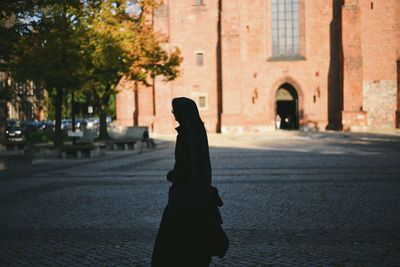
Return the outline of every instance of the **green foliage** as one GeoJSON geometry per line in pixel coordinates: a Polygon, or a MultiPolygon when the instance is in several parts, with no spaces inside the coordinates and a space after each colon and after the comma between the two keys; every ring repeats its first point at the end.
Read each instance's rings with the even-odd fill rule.
{"type": "Polygon", "coordinates": [[[38,131],[36,132],[31,132],[27,134],[26,135],[25,137],[27,142],[36,144],[37,143],[50,143],[53,141],[54,137],[54,132],[52,131],[38,131]]]}
{"type": "MultiPolygon", "coordinates": [[[[178,67],[182,60],[179,49],[167,51],[160,45],[164,40],[154,33],[151,23],[152,11],[162,3],[158,0],[38,0],[25,1],[3,0],[0,3],[0,70],[9,70],[15,80],[23,82],[33,81],[38,88],[46,89],[50,98],[48,102],[49,110],[54,110],[56,125],[55,135],[56,143],[60,144],[61,138],[60,122],[64,105],[64,116],[69,109],[69,97],[73,91],[79,105],[88,100],[100,114],[104,119],[107,112],[115,112],[115,97],[117,85],[122,77],[147,85],[155,76],[163,76],[166,82],[175,79],[179,73],[178,67]],[[127,12],[132,4],[136,4],[138,12],[132,13],[127,12]]],[[[106,130],[105,121],[101,119],[101,128],[106,130]]]]}
{"type": "Polygon", "coordinates": [[[20,35],[19,33],[24,31],[25,25],[21,21],[21,17],[24,11],[28,6],[27,1],[3,0],[0,3],[0,71],[9,71],[10,69],[9,63],[12,58],[14,54],[15,49],[19,39],[20,35]]]}
{"type": "Polygon", "coordinates": [[[108,106],[108,111],[109,109],[108,115],[113,119],[117,118],[116,117],[116,95],[114,92],[110,97],[109,103],[108,106]]]}
{"type": "Polygon", "coordinates": [[[84,91],[80,90],[81,91],[73,90],[75,91],[71,91],[66,95],[65,100],[65,102],[63,108],[63,117],[69,117],[71,116],[72,104],[72,92],[74,95],[74,104],[73,104],[75,111],[77,117],[81,117],[85,115],[86,115],[87,110],[88,109],[83,107],[86,107],[86,103],[88,102],[88,98],[84,91]]]}
{"type": "Polygon", "coordinates": [[[136,1],[138,6],[141,11],[134,14],[127,12],[129,4],[133,1],[123,0],[104,0],[102,1],[94,1],[87,5],[85,22],[87,29],[85,52],[89,61],[89,78],[85,84],[85,88],[92,93],[100,113],[100,138],[108,138],[107,129],[105,119],[105,113],[110,112],[109,105],[110,97],[116,93],[118,83],[123,76],[135,81],[148,85],[149,78],[162,75],[166,81],[175,79],[178,74],[178,68],[181,61],[180,53],[177,49],[169,53],[160,46],[161,40],[154,33],[150,21],[153,9],[160,5],[161,1],[151,0],[136,1]]]}
{"type": "Polygon", "coordinates": [[[12,67],[16,78],[22,80],[30,80],[42,85],[46,89],[61,88],[75,88],[79,86],[79,82],[83,79],[82,74],[82,58],[80,41],[81,37],[81,31],[79,21],[76,19],[79,15],[81,6],[79,1],[43,1],[45,4],[34,6],[30,13],[26,18],[28,31],[23,33],[18,44],[12,67]]]}
{"type": "Polygon", "coordinates": [[[86,88],[93,90],[101,97],[105,94],[109,94],[116,89],[116,87],[123,75],[133,80],[148,84],[148,77],[163,76],[168,81],[175,79],[179,73],[178,68],[182,60],[180,56],[180,52],[177,48],[169,53],[162,48],[160,44],[162,40],[155,35],[149,20],[152,10],[160,5],[160,1],[150,0],[137,1],[137,4],[142,11],[137,14],[130,14],[126,12],[131,1],[123,0],[104,0],[102,1],[96,1],[97,5],[91,8],[86,13],[91,15],[86,17],[88,32],[85,49],[85,51],[90,59],[89,69],[89,76],[91,79],[87,81],[86,88]]]}
{"type": "MultiPolygon", "coordinates": [[[[32,131],[25,134],[25,137],[26,141],[32,144],[46,143],[48,144],[53,143],[54,139],[54,131],[50,129],[42,131],[32,131]]],[[[72,141],[73,139],[72,137],[68,137],[67,131],[63,131],[62,134],[62,138],[63,142],[72,141]]]]}
{"type": "Polygon", "coordinates": [[[61,128],[61,114],[64,95],[66,90],[75,90],[81,87],[85,77],[84,59],[82,52],[82,38],[84,31],[79,19],[82,15],[82,3],[78,0],[48,0],[46,1],[33,1],[33,5],[27,6],[18,22],[25,24],[24,30],[19,32],[19,39],[14,52],[13,56],[10,60],[9,65],[12,71],[14,79],[18,81],[33,81],[39,88],[45,88],[53,98],[53,102],[55,109],[55,143],[57,147],[62,144],[61,128]]]}

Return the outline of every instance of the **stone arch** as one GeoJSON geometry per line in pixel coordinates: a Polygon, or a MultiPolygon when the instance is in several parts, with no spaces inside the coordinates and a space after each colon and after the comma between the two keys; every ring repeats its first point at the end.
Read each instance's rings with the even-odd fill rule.
{"type": "Polygon", "coordinates": [[[280,89],[286,89],[297,103],[296,104],[296,117],[294,118],[295,122],[295,129],[298,129],[303,124],[304,118],[304,97],[303,92],[299,83],[290,76],[285,76],[275,82],[272,87],[270,92],[269,102],[269,106],[273,108],[273,112],[269,113],[271,114],[270,120],[275,123],[275,121],[278,110],[277,94],[280,89]]]}

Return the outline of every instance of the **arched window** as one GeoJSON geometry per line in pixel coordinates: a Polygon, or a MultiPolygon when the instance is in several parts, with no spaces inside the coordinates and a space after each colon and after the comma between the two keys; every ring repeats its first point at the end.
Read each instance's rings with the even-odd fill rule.
{"type": "Polygon", "coordinates": [[[300,57],[300,20],[299,16],[300,12],[300,0],[272,0],[272,10],[271,8],[272,16],[272,58],[279,58],[286,59],[296,58],[300,57]]]}

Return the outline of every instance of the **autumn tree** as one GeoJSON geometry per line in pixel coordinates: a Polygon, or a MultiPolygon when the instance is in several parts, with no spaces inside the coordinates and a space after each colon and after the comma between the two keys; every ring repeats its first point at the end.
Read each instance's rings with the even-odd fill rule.
{"type": "Polygon", "coordinates": [[[117,86],[122,77],[147,85],[149,78],[161,75],[167,81],[175,79],[178,74],[178,69],[181,59],[179,50],[167,51],[160,46],[162,41],[153,31],[151,23],[151,17],[153,10],[159,6],[162,2],[154,0],[131,1],[125,0],[105,0],[101,1],[94,1],[88,6],[87,17],[88,37],[85,50],[89,55],[90,60],[89,75],[90,79],[86,82],[86,88],[92,91],[94,96],[98,99],[100,115],[100,130],[99,139],[109,139],[107,128],[106,119],[110,97],[116,93],[117,86]],[[136,12],[128,12],[130,5],[135,5],[136,12]]]}
{"type": "Polygon", "coordinates": [[[0,49],[0,53],[5,56],[0,58],[0,62],[9,67],[14,79],[18,81],[33,81],[37,87],[46,89],[49,93],[55,108],[55,133],[54,144],[59,147],[62,143],[61,120],[62,114],[63,100],[68,93],[83,89],[90,92],[98,104],[96,109],[100,111],[100,139],[108,139],[106,119],[110,97],[116,93],[116,88],[120,80],[124,76],[138,83],[148,84],[148,79],[160,75],[168,81],[174,79],[178,74],[178,67],[181,61],[179,50],[167,51],[160,46],[162,40],[155,35],[150,22],[152,13],[161,3],[156,0],[140,0],[136,1],[122,0],[42,0],[20,1],[4,0],[4,10],[0,12],[0,23],[13,16],[15,21],[14,25],[24,25],[17,30],[9,31],[5,27],[10,36],[15,37],[15,42],[9,42],[1,37],[0,42],[4,41],[8,44],[0,49]],[[134,5],[136,12],[127,11],[134,5]]]}
{"type": "Polygon", "coordinates": [[[10,64],[13,57],[16,45],[19,39],[19,33],[23,28],[23,26],[18,19],[22,12],[27,8],[28,4],[24,2],[11,0],[2,0],[0,3],[0,142],[4,141],[5,133],[7,122],[7,103],[10,99],[11,93],[11,88],[9,81],[11,74],[11,69],[10,64]]]}
{"type": "Polygon", "coordinates": [[[85,76],[84,60],[82,52],[82,39],[84,35],[84,31],[80,20],[82,16],[81,10],[83,6],[81,1],[77,0],[50,0],[46,1],[39,1],[26,10],[24,21],[28,24],[26,31],[20,33],[21,37],[17,47],[17,51],[12,66],[14,74],[17,80],[27,80],[34,81],[36,85],[49,91],[54,91],[48,95],[53,96],[53,101],[55,108],[55,131],[54,142],[55,146],[60,146],[62,142],[61,119],[63,99],[67,90],[75,89],[80,87],[85,76]]]}

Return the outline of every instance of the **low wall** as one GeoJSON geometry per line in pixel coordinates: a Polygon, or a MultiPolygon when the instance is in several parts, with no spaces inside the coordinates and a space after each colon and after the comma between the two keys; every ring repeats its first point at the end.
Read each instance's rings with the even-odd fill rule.
{"type": "MultiPolygon", "coordinates": [[[[119,126],[109,126],[108,128],[108,132],[111,138],[114,139],[142,139],[144,131],[147,130],[148,132],[148,127],[141,127],[119,126]]],[[[99,129],[97,128],[92,128],[90,129],[86,129],[82,130],[83,132],[83,136],[84,137],[80,138],[79,142],[93,142],[97,137],[99,133],[99,129]]]]}
{"type": "Polygon", "coordinates": [[[148,127],[139,127],[119,126],[115,126],[113,127],[109,127],[109,132],[110,136],[114,139],[142,139],[144,131],[148,131],[148,127]]]}
{"type": "Polygon", "coordinates": [[[27,166],[32,164],[32,155],[29,153],[24,152],[26,151],[0,151],[0,171],[2,171],[12,169],[23,168],[27,166]]]}

